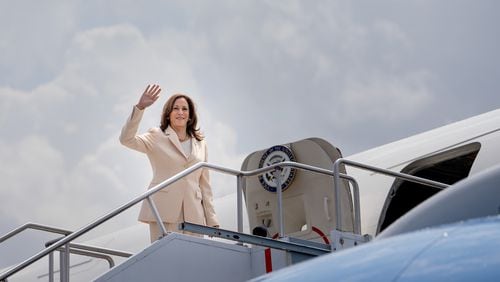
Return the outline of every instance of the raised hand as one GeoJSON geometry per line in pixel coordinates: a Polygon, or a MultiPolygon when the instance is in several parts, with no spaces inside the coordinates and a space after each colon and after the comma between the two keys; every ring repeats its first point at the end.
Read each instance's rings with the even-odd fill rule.
{"type": "Polygon", "coordinates": [[[148,107],[154,103],[159,97],[161,90],[160,86],[156,84],[152,84],[154,85],[148,85],[141,96],[139,101],[137,105],[136,106],[141,110],[142,110],[148,107]]]}

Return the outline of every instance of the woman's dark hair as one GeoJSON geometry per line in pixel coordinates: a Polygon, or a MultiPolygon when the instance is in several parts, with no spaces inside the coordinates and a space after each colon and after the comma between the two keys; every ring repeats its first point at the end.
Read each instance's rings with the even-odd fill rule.
{"type": "Polygon", "coordinates": [[[183,98],[187,101],[189,109],[189,118],[187,123],[187,127],[186,131],[189,136],[196,139],[200,141],[204,139],[204,136],[199,132],[199,128],[197,128],[197,115],[196,111],[195,106],[191,98],[184,94],[175,94],[169,98],[165,104],[163,108],[163,114],[162,112],[160,127],[163,132],[170,124],[170,114],[173,110],[173,107],[176,100],[180,98],[183,98]]]}

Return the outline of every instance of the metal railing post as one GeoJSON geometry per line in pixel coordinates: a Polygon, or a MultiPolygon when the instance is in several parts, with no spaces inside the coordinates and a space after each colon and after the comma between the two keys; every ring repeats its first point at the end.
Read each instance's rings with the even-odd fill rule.
{"type": "Polygon", "coordinates": [[[66,278],[66,262],[65,249],[68,248],[68,245],[65,245],[59,252],[59,281],[62,282],[67,282],[65,278],[66,278]]]}
{"type": "Polygon", "coordinates": [[[282,187],[281,174],[281,167],[275,167],[277,168],[273,171],[274,179],[275,177],[276,188],[277,198],[278,210],[278,214],[279,234],[279,238],[285,237],[284,236],[284,227],[283,208],[282,190],[281,185],[282,187]]]}
{"type": "Polygon", "coordinates": [[[154,203],[150,196],[148,196],[147,199],[148,202],[155,217],[159,228],[162,233],[161,237],[165,236],[167,233],[167,231],[160,216],[155,204],[154,203]]]}
{"type": "Polygon", "coordinates": [[[336,215],[336,230],[341,231],[342,231],[342,213],[340,205],[340,187],[339,189],[340,181],[340,172],[339,168],[340,166],[340,162],[336,161],[334,164],[333,172],[334,188],[335,201],[336,215]]]}
{"type": "Polygon", "coordinates": [[[48,275],[49,279],[49,282],[54,282],[54,255],[52,251],[49,255],[49,271],[48,275]]]}
{"type": "Polygon", "coordinates": [[[63,252],[61,251],[59,251],[59,280],[60,282],[64,282],[64,273],[65,269],[64,265],[65,261],[63,252]]]}
{"type": "Polygon", "coordinates": [[[243,176],[239,174],[238,176],[237,174],[237,229],[239,233],[243,232],[243,182],[243,176]]]}
{"type": "Polygon", "coordinates": [[[361,235],[361,228],[360,207],[360,195],[359,186],[356,180],[353,178],[354,179],[349,179],[353,186],[354,208],[355,213],[354,216],[354,233],[360,235],[361,235]]]}

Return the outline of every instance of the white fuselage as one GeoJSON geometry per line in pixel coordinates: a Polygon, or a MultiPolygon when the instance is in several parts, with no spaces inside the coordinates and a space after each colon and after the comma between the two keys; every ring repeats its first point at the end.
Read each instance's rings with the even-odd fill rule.
{"type": "MultiPolygon", "coordinates": [[[[360,153],[346,157],[347,159],[366,164],[399,172],[405,167],[414,161],[474,142],[479,142],[481,147],[470,171],[471,175],[497,164],[500,159],[500,116],[500,109],[454,123],[388,144],[360,153]]],[[[376,174],[371,172],[351,167],[346,167],[346,171],[358,181],[360,188],[361,221],[363,234],[375,235],[377,227],[383,206],[393,183],[394,178],[376,174]]]]}

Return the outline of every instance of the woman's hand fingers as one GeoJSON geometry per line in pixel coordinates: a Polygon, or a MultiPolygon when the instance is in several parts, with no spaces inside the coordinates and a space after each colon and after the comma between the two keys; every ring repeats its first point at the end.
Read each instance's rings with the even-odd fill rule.
{"type": "Polygon", "coordinates": [[[161,89],[159,85],[153,85],[150,90],[151,97],[155,102],[156,100],[156,98],[157,100],[161,91],[161,89]]]}
{"type": "Polygon", "coordinates": [[[151,96],[159,94],[161,91],[161,89],[159,85],[155,84],[151,85],[148,85],[145,90],[143,94],[143,95],[147,95],[151,96]]]}
{"type": "Polygon", "coordinates": [[[136,105],[141,109],[143,109],[153,104],[159,97],[161,90],[160,86],[156,84],[152,84],[154,85],[148,85],[141,96],[138,104],[136,105]]]}

